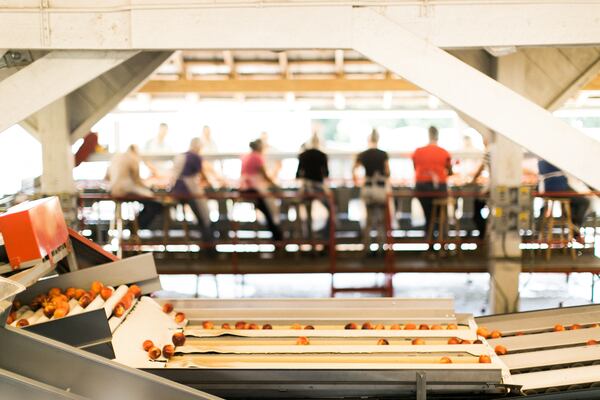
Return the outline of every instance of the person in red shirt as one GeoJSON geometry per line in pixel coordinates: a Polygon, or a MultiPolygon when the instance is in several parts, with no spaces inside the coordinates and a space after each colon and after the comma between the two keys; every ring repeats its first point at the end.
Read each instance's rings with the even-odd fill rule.
{"type": "Polygon", "coordinates": [[[452,174],[451,159],[450,153],[437,144],[439,136],[439,133],[436,127],[432,126],[429,129],[429,144],[423,147],[416,149],[412,156],[415,172],[415,189],[417,193],[422,192],[425,194],[418,197],[425,215],[425,228],[429,227],[430,219],[432,212],[432,208],[433,198],[438,197],[446,196],[447,190],[447,177],[452,174]]]}

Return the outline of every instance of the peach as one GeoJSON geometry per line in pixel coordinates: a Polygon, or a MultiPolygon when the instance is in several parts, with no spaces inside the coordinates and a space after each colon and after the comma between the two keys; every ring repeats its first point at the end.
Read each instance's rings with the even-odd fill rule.
{"type": "Polygon", "coordinates": [[[43,310],[44,315],[48,318],[51,318],[54,314],[56,310],[56,306],[53,304],[50,303],[46,305],[43,310]]]}
{"type": "Polygon", "coordinates": [[[43,307],[43,302],[44,304],[47,300],[45,295],[41,294],[33,298],[33,299],[30,303],[30,308],[35,311],[42,307],[43,307]]]}
{"type": "Polygon", "coordinates": [[[183,332],[175,332],[172,337],[172,341],[175,346],[183,346],[186,340],[186,338],[183,332]]]}
{"type": "Polygon", "coordinates": [[[162,353],[165,358],[169,359],[174,355],[175,351],[174,345],[168,344],[164,346],[163,345],[162,353]]]}
{"type": "Polygon", "coordinates": [[[358,324],[353,323],[349,323],[345,325],[344,329],[347,330],[354,330],[358,328],[357,325],[358,324]]]}
{"type": "Polygon", "coordinates": [[[101,295],[102,299],[106,301],[107,300],[112,296],[113,290],[112,288],[108,287],[103,287],[100,292],[100,297],[101,295]]]}
{"type": "Polygon", "coordinates": [[[185,319],[185,314],[182,312],[177,312],[174,318],[175,322],[178,323],[182,323],[185,319]]]}
{"type": "Polygon", "coordinates": [[[441,357],[439,362],[443,364],[448,364],[452,363],[452,361],[449,357],[443,356],[445,357],[441,357]]]}
{"type": "Polygon", "coordinates": [[[448,330],[457,330],[458,328],[459,327],[455,324],[448,324],[446,328],[448,330]]]}
{"type": "Polygon", "coordinates": [[[309,339],[307,337],[301,336],[303,337],[299,337],[296,342],[297,345],[309,345],[310,343],[309,339]]]}
{"type": "Polygon", "coordinates": [[[90,289],[91,291],[97,294],[99,294],[104,286],[104,285],[102,282],[98,281],[93,281],[90,289]]]}
{"type": "Polygon", "coordinates": [[[589,339],[586,343],[586,345],[597,345],[598,343],[598,341],[594,339],[589,339]]]}
{"type": "Polygon", "coordinates": [[[12,324],[15,321],[17,313],[14,311],[8,315],[6,323],[8,324],[12,324]]]}
{"type": "Polygon", "coordinates": [[[62,294],[58,294],[60,295],[53,296],[50,301],[51,301],[51,303],[58,307],[59,305],[64,303],[68,303],[69,300],[68,297],[62,294]]]}
{"type": "Polygon", "coordinates": [[[573,330],[577,330],[582,328],[583,327],[579,324],[574,324],[568,329],[573,330]]]}
{"type": "Polygon", "coordinates": [[[310,325],[307,325],[303,328],[306,330],[313,330],[315,329],[314,326],[310,325]]]}
{"type": "Polygon", "coordinates": [[[487,355],[480,355],[479,359],[479,363],[491,363],[491,357],[487,355]]]}
{"type": "Polygon", "coordinates": [[[231,329],[231,327],[229,323],[224,323],[221,325],[221,329],[231,329]]]}
{"type": "Polygon", "coordinates": [[[140,298],[142,293],[141,289],[138,285],[134,284],[129,287],[128,292],[133,294],[135,298],[140,298]]]}
{"type": "Polygon", "coordinates": [[[467,345],[467,344],[471,344],[473,343],[469,340],[461,340],[460,344],[467,345]]]}
{"type": "Polygon", "coordinates": [[[376,330],[385,330],[385,326],[382,324],[378,324],[373,328],[376,330]]]}
{"type": "Polygon", "coordinates": [[[172,312],[173,310],[173,305],[170,303],[165,303],[162,308],[163,312],[168,314],[172,312]]]}
{"type": "Polygon", "coordinates": [[[502,337],[502,335],[500,331],[495,330],[491,332],[490,336],[492,339],[496,339],[502,337]]]}
{"type": "Polygon", "coordinates": [[[477,335],[487,339],[490,335],[489,331],[484,327],[479,327],[477,330],[477,335]]]}
{"type": "Polygon", "coordinates": [[[260,330],[260,327],[255,323],[250,323],[247,328],[247,329],[252,330],[260,330]]]}
{"type": "Polygon", "coordinates": [[[524,334],[524,332],[517,332],[516,331],[515,336],[523,336],[524,334]]]}
{"type": "Polygon", "coordinates": [[[589,326],[591,328],[596,328],[600,326],[598,323],[594,323],[589,326]]]}
{"type": "Polygon", "coordinates": [[[58,319],[59,318],[65,317],[68,313],[69,312],[69,308],[68,303],[65,303],[64,305],[56,309],[53,316],[58,319]]]}
{"type": "Polygon", "coordinates": [[[247,325],[244,321],[237,321],[235,325],[235,329],[237,329],[241,330],[246,329],[247,325]]]}
{"type": "Polygon", "coordinates": [[[495,353],[498,355],[504,355],[508,353],[508,352],[505,346],[501,345],[497,345],[494,349],[495,353]]]}
{"type": "Polygon", "coordinates": [[[404,329],[405,330],[416,330],[417,328],[417,326],[416,325],[412,323],[407,323],[409,324],[405,324],[404,329]]]}
{"type": "Polygon", "coordinates": [[[302,326],[298,323],[293,323],[295,324],[291,325],[290,329],[295,330],[301,330],[302,328],[302,326]]]}
{"type": "Polygon", "coordinates": [[[91,298],[93,301],[96,297],[97,295],[98,294],[90,290],[85,293],[88,294],[91,298]]]}
{"type": "Polygon", "coordinates": [[[125,305],[124,307],[123,303],[119,302],[114,308],[113,311],[113,315],[117,317],[117,318],[121,318],[124,314],[126,310],[125,305]]]}
{"type": "Polygon", "coordinates": [[[402,329],[400,324],[392,324],[390,327],[391,330],[400,330],[402,329]]]}
{"type": "Polygon", "coordinates": [[[447,344],[452,345],[456,345],[461,343],[459,338],[453,337],[449,339],[448,340],[447,344]]]}
{"type": "Polygon", "coordinates": [[[421,338],[416,338],[412,340],[412,345],[424,345],[426,344],[424,340],[421,338]]]}
{"type": "Polygon", "coordinates": [[[483,344],[482,340],[477,339],[477,340],[474,341],[473,344],[483,344]]]}
{"type": "Polygon", "coordinates": [[[150,359],[155,360],[159,358],[161,354],[161,350],[157,347],[155,345],[148,350],[148,355],[150,359]]]}
{"type": "Polygon", "coordinates": [[[70,299],[75,297],[76,289],[72,287],[70,287],[66,289],[64,293],[67,297],[70,301],[70,299]]]}
{"type": "Polygon", "coordinates": [[[92,301],[93,299],[86,293],[79,298],[78,303],[82,308],[86,308],[92,301]]]}
{"type": "Polygon", "coordinates": [[[273,328],[271,324],[264,324],[262,327],[263,330],[272,330],[273,328]]]}
{"type": "Polygon", "coordinates": [[[383,338],[378,340],[377,345],[389,345],[389,341],[385,339],[384,340],[383,338]]]}
{"type": "Polygon", "coordinates": [[[431,329],[429,327],[429,325],[425,324],[420,324],[419,326],[419,330],[427,330],[431,329]]]}
{"type": "Polygon", "coordinates": [[[145,351],[149,351],[150,349],[150,348],[154,347],[154,343],[150,340],[145,340],[142,345],[143,350],[145,351]]]}
{"type": "Polygon", "coordinates": [[[203,321],[202,324],[203,329],[212,330],[214,327],[214,325],[212,321],[203,321]]]}
{"type": "Polygon", "coordinates": [[[553,329],[555,332],[564,331],[565,329],[563,325],[557,324],[556,324],[553,329]]]}
{"type": "Polygon", "coordinates": [[[21,319],[17,322],[16,326],[19,327],[24,327],[29,325],[29,323],[27,319],[21,319]]]}
{"type": "Polygon", "coordinates": [[[86,291],[80,288],[76,289],[75,290],[74,298],[78,300],[85,294],[86,294],[86,291]]]}
{"type": "Polygon", "coordinates": [[[365,322],[364,324],[363,322],[361,329],[364,330],[371,330],[373,329],[373,325],[369,322],[365,322]]]}
{"type": "Polygon", "coordinates": [[[58,295],[60,295],[62,292],[60,288],[59,288],[53,287],[55,288],[51,288],[48,293],[48,296],[52,297],[58,295]]]}
{"type": "Polygon", "coordinates": [[[430,329],[433,330],[441,330],[444,328],[441,325],[435,324],[433,325],[432,325],[430,329]]]}

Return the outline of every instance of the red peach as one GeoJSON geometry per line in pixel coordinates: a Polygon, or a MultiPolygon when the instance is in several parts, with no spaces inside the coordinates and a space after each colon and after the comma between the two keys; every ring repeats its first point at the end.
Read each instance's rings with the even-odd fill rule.
{"type": "Polygon", "coordinates": [[[229,323],[224,323],[221,325],[221,329],[231,329],[231,327],[229,323]]]}
{"type": "Polygon", "coordinates": [[[378,340],[377,345],[389,345],[389,341],[385,339],[384,340],[383,338],[378,340]]]}
{"type": "Polygon", "coordinates": [[[306,330],[313,330],[315,329],[314,326],[310,325],[307,325],[303,328],[306,330]]]}
{"type": "Polygon", "coordinates": [[[255,323],[250,323],[247,328],[247,329],[252,330],[260,330],[260,327],[255,323]]]}
{"type": "Polygon", "coordinates": [[[419,326],[419,330],[428,330],[430,329],[428,325],[426,324],[420,324],[419,326]]]}
{"type": "Polygon", "coordinates": [[[579,324],[574,324],[568,329],[573,330],[577,330],[582,328],[583,327],[579,324]]]}
{"type": "Polygon", "coordinates": [[[185,314],[182,312],[177,312],[174,318],[175,322],[178,323],[182,323],[185,319],[185,314]]]}
{"type": "Polygon", "coordinates": [[[373,325],[369,322],[365,322],[364,324],[363,322],[361,329],[364,330],[369,330],[373,329],[373,325]]]}
{"type": "Polygon", "coordinates": [[[165,303],[162,308],[163,312],[168,314],[172,312],[173,310],[173,305],[170,303],[165,303]]]}
{"type": "Polygon", "coordinates": [[[104,286],[104,285],[102,282],[98,281],[93,281],[91,285],[91,286],[90,290],[96,294],[99,294],[104,286]]]}
{"type": "Polygon", "coordinates": [[[237,329],[241,330],[246,329],[247,324],[243,321],[237,321],[235,325],[235,329],[237,329]]]}
{"type": "Polygon", "coordinates": [[[186,340],[186,338],[183,332],[175,332],[172,337],[172,341],[175,346],[183,346],[186,340]]]}
{"type": "Polygon", "coordinates": [[[310,343],[309,339],[306,337],[299,337],[296,342],[297,345],[309,345],[310,343]]]}
{"type": "Polygon", "coordinates": [[[86,293],[86,291],[80,288],[76,288],[75,291],[74,298],[78,300],[86,293]]]}
{"type": "Polygon", "coordinates": [[[66,295],[69,300],[75,297],[76,288],[70,287],[66,289],[64,294],[66,295]]]}
{"type": "Polygon", "coordinates": [[[586,345],[597,345],[598,343],[598,341],[594,339],[589,339],[586,343],[586,345]]]}
{"type": "Polygon", "coordinates": [[[212,321],[203,321],[202,324],[203,329],[210,330],[212,330],[214,327],[214,325],[212,321]]]}
{"type": "Polygon", "coordinates": [[[158,347],[154,346],[148,350],[148,355],[150,359],[154,360],[159,358],[161,354],[161,350],[158,347]]]}
{"type": "Polygon", "coordinates": [[[174,355],[175,351],[174,345],[168,344],[164,346],[162,350],[162,353],[165,358],[169,359],[174,355]]]}
{"type": "Polygon", "coordinates": [[[460,344],[467,345],[467,344],[471,344],[473,343],[469,340],[461,340],[460,344]]]}
{"type": "Polygon", "coordinates": [[[349,323],[345,325],[344,329],[347,330],[354,330],[358,328],[356,324],[354,323],[349,323]]]}
{"type": "Polygon", "coordinates": [[[86,308],[92,301],[92,298],[86,293],[79,298],[78,303],[82,308],[86,308]]]}
{"type": "Polygon", "coordinates": [[[271,324],[264,324],[262,328],[264,330],[272,330],[273,328],[271,324]]]}
{"type": "Polygon", "coordinates": [[[112,288],[108,287],[103,287],[100,292],[100,297],[101,295],[102,299],[106,301],[107,300],[112,296],[113,290],[112,288]]]}
{"type": "Polygon", "coordinates": [[[19,327],[24,327],[29,325],[29,323],[27,319],[21,319],[17,322],[16,326],[19,327]]]}
{"type": "Polygon", "coordinates": [[[145,340],[142,345],[143,350],[145,351],[149,351],[150,349],[150,348],[154,347],[154,343],[150,340],[145,340]]]}

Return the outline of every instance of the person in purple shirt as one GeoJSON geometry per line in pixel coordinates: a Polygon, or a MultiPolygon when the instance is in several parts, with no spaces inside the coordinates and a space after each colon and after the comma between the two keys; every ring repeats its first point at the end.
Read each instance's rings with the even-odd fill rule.
{"type": "Polygon", "coordinates": [[[212,244],[214,237],[208,210],[207,199],[200,197],[204,195],[204,191],[200,184],[202,180],[210,185],[203,168],[203,160],[201,156],[202,142],[200,138],[192,138],[189,149],[186,153],[176,156],[174,163],[174,171],[173,176],[175,180],[174,184],[171,189],[171,194],[175,197],[181,199],[183,204],[189,205],[198,222],[198,227],[202,235],[202,239],[208,244],[212,244]]]}

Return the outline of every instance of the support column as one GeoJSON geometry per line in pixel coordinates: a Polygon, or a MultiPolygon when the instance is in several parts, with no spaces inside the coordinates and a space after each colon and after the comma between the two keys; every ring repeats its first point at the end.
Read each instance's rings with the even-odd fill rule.
{"type": "Polygon", "coordinates": [[[55,195],[59,196],[67,222],[76,221],[76,192],[73,177],[74,157],[71,150],[70,133],[66,102],[66,97],[55,101],[38,112],[38,130],[42,146],[43,172],[41,178],[41,193],[45,196],[55,195]]]}
{"type": "MultiPolygon", "coordinates": [[[[495,134],[493,143],[490,147],[490,167],[491,171],[490,192],[490,205],[492,220],[491,228],[488,236],[490,263],[490,309],[494,313],[518,312],[519,302],[519,279],[521,271],[521,251],[519,247],[521,240],[517,225],[518,211],[518,192],[522,179],[523,148],[502,135],[495,134]]],[[[521,56],[514,54],[498,59],[497,80],[521,95],[524,91],[525,75],[525,62],[521,56]]]]}

